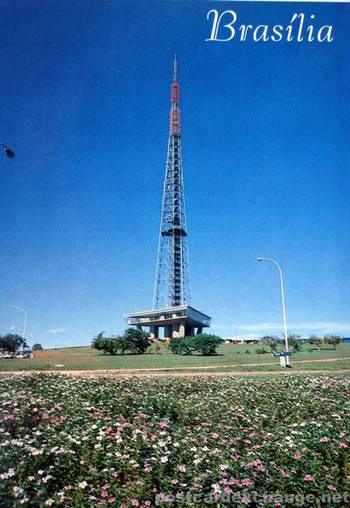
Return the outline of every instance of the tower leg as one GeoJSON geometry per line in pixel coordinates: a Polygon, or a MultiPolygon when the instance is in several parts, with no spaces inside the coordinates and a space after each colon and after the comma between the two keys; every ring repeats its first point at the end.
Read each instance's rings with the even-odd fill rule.
{"type": "Polygon", "coordinates": [[[166,327],[165,325],[164,335],[164,339],[166,339],[170,340],[173,336],[173,326],[171,325],[167,325],[166,327]]]}
{"type": "Polygon", "coordinates": [[[194,334],[194,327],[190,326],[185,326],[185,336],[193,336],[194,334]]]}
{"type": "Polygon", "coordinates": [[[204,333],[203,332],[203,327],[198,327],[197,331],[197,335],[200,334],[204,333]]]}
{"type": "Polygon", "coordinates": [[[157,326],[151,326],[150,329],[150,338],[153,339],[158,339],[159,337],[159,327],[157,326]]]}

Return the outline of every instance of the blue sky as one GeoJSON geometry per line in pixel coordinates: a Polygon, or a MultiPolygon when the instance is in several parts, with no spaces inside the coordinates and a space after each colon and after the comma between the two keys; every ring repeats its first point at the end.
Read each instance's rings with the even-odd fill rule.
{"type": "Polygon", "coordinates": [[[290,331],[301,333],[335,333],[350,336],[349,205],[349,78],[348,5],[290,4],[223,2],[21,1],[0,1],[1,79],[1,138],[17,152],[14,160],[1,156],[2,208],[0,219],[0,333],[22,332],[23,315],[9,307],[15,303],[27,309],[29,342],[39,341],[46,347],[87,344],[101,330],[114,334],[124,331],[123,314],[151,307],[168,131],[169,92],[173,54],[177,52],[182,96],[182,132],[192,296],[192,304],[213,317],[212,331],[224,336],[282,332],[278,273],[271,263],[256,263],[257,255],[276,258],[284,269],[287,316],[290,331]],[[302,43],[206,42],[211,28],[205,16],[213,6],[235,8],[242,23],[287,24],[294,12],[314,13],[322,24],[334,24],[335,40],[331,43],[302,43]]]}

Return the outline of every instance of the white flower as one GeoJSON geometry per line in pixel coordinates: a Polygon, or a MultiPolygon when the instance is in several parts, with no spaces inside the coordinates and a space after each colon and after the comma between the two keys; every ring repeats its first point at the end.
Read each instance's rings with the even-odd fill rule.
{"type": "Polygon", "coordinates": [[[13,490],[14,497],[17,497],[25,491],[22,488],[15,486],[14,485],[13,490]]]}
{"type": "Polygon", "coordinates": [[[86,488],[88,484],[86,483],[88,482],[84,481],[80,483],[79,482],[79,487],[82,489],[86,488]]]}

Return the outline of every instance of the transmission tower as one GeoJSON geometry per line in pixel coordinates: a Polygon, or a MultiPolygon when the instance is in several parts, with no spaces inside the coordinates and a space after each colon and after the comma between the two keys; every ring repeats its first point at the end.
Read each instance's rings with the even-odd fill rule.
{"type": "Polygon", "coordinates": [[[153,308],[174,307],[189,304],[190,298],[189,274],[185,204],[182,162],[181,131],[180,116],[180,86],[178,80],[178,69],[177,60],[175,54],[173,72],[173,81],[171,85],[171,97],[170,120],[167,157],[163,193],[159,240],[153,302],[153,308]]]}

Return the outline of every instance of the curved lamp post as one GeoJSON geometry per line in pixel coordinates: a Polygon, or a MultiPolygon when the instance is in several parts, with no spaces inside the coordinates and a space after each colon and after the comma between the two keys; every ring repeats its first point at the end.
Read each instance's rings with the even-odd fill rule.
{"type": "Polygon", "coordinates": [[[24,314],[24,323],[23,332],[23,336],[22,349],[21,347],[22,353],[22,357],[23,355],[23,351],[24,347],[25,339],[27,324],[27,311],[21,307],[16,305],[12,305],[12,308],[15,309],[22,311],[24,314]]]}
{"type": "MultiPolygon", "coordinates": [[[[284,328],[285,348],[285,352],[289,352],[288,345],[288,336],[287,329],[286,314],[285,307],[284,292],[283,277],[282,270],[278,262],[272,258],[264,257],[259,257],[258,256],[257,261],[269,261],[273,263],[277,266],[279,272],[280,278],[281,295],[282,303],[282,308],[283,318],[284,328]]],[[[289,356],[286,356],[286,365],[290,366],[289,356]]]]}
{"type": "Polygon", "coordinates": [[[6,155],[10,158],[14,158],[15,154],[15,152],[8,147],[5,143],[1,143],[0,141],[0,146],[2,146],[6,155]]]}

